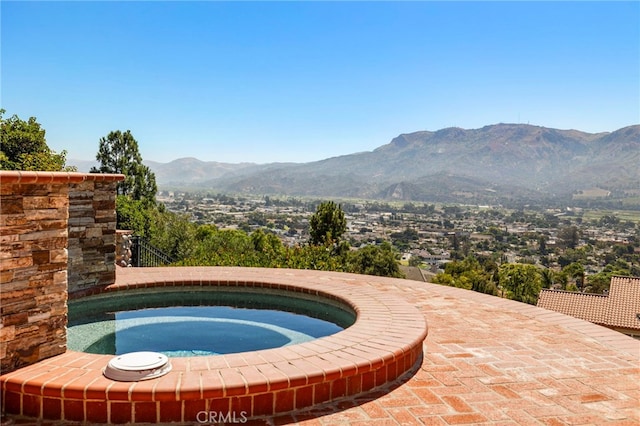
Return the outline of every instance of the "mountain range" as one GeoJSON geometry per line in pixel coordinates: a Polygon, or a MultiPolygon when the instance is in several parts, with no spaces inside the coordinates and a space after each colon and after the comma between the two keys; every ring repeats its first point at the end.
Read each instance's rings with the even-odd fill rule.
{"type": "MultiPolygon", "coordinates": [[[[421,131],[399,135],[388,143],[372,151],[351,154],[308,163],[235,164],[203,161],[193,158],[181,158],[168,163],[145,162],[155,173],[160,187],[187,187],[234,193],[427,201],[473,201],[480,202],[519,198],[543,198],[570,195],[578,191],[597,187],[614,192],[640,195],[640,125],[632,125],[612,132],[590,133],[573,130],[562,130],[531,125],[501,123],[476,129],[448,128],[436,131],[421,131]]],[[[80,170],[91,168],[76,162],[80,170]]]]}

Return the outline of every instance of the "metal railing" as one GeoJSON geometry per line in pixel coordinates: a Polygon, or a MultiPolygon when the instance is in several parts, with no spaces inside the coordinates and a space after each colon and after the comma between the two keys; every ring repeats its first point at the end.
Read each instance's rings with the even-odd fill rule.
{"type": "Polygon", "coordinates": [[[143,237],[139,236],[132,236],[131,257],[131,265],[134,267],[150,267],[167,265],[176,261],[173,258],[156,247],[149,243],[149,241],[143,237]]]}

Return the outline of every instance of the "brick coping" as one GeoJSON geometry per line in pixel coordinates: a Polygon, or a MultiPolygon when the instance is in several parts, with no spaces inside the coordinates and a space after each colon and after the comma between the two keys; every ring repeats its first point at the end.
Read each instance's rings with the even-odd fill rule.
{"type": "Polygon", "coordinates": [[[171,358],[173,370],[161,378],[138,382],[115,382],[103,376],[102,371],[112,356],[81,353],[71,351],[0,377],[3,393],[3,407],[7,413],[47,419],[106,423],[151,422],[187,422],[196,420],[196,416],[203,411],[242,412],[249,418],[276,415],[362,394],[395,380],[409,371],[422,357],[422,346],[427,334],[426,320],[419,310],[401,298],[380,291],[354,275],[310,271],[252,268],[195,267],[172,267],[168,268],[118,268],[116,283],[105,290],[107,294],[136,289],[190,286],[212,286],[266,288],[300,292],[340,300],[352,307],[357,314],[356,323],[341,332],[305,343],[280,348],[234,354],[199,357],[171,358]]]}
{"type": "Polygon", "coordinates": [[[121,174],[88,173],[70,172],[57,172],[35,171],[0,171],[0,181],[4,184],[41,184],[52,183],[56,184],[69,183],[78,183],[86,181],[123,181],[126,177],[121,174]]]}
{"type": "MultiPolygon", "coordinates": [[[[275,417],[246,422],[253,425],[303,424],[308,426],[414,424],[534,425],[603,424],[636,426],[640,421],[638,398],[640,394],[640,341],[591,323],[537,307],[461,289],[416,281],[309,271],[283,271],[304,279],[321,275],[328,281],[344,276],[351,284],[371,286],[384,293],[401,297],[419,309],[429,323],[429,335],[424,344],[424,355],[417,370],[369,393],[275,417]]],[[[27,426],[65,426],[86,424],[81,421],[61,421],[45,422],[10,415],[6,421],[27,426]]],[[[172,409],[159,403],[151,406],[137,404],[137,408],[163,411],[172,409]]],[[[86,403],[91,410],[100,410],[95,401],[86,403]]],[[[198,424],[191,421],[180,425],[198,424]]],[[[31,407],[34,401],[26,400],[31,407]]]]}

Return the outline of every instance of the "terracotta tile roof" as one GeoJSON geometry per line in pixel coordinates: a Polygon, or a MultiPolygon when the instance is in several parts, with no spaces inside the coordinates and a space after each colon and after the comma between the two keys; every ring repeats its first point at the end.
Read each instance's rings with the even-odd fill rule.
{"type": "Polygon", "coordinates": [[[400,266],[400,270],[405,274],[406,278],[411,280],[424,282],[426,280],[425,279],[420,269],[416,267],[404,266],[400,266]]]}
{"type": "Polygon", "coordinates": [[[610,327],[621,328],[633,330],[640,330],[640,282],[640,277],[625,277],[615,276],[611,279],[609,295],[602,295],[543,289],[540,295],[537,306],[610,327]]]}

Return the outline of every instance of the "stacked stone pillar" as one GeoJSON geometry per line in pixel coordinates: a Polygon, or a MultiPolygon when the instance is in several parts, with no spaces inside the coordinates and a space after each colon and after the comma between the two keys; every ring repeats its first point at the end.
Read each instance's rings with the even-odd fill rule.
{"type": "Polygon", "coordinates": [[[69,191],[69,216],[68,220],[69,232],[69,273],[68,282],[69,294],[74,297],[92,293],[114,282],[115,274],[116,214],[115,216],[116,181],[102,181],[86,180],[82,182],[70,184],[69,191]]]}
{"type": "Polygon", "coordinates": [[[134,232],[130,230],[116,230],[116,265],[122,267],[132,267],[132,248],[133,242],[132,237],[134,232]]]}
{"type": "Polygon", "coordinates": [[[67,302],[69,290],[77,292],[96,292],[115,281],[115,188],[122,175],[42,172],[24,172],[0,171],[0,372],[5,373],[64,352],[66,348],[67,302]]]}

